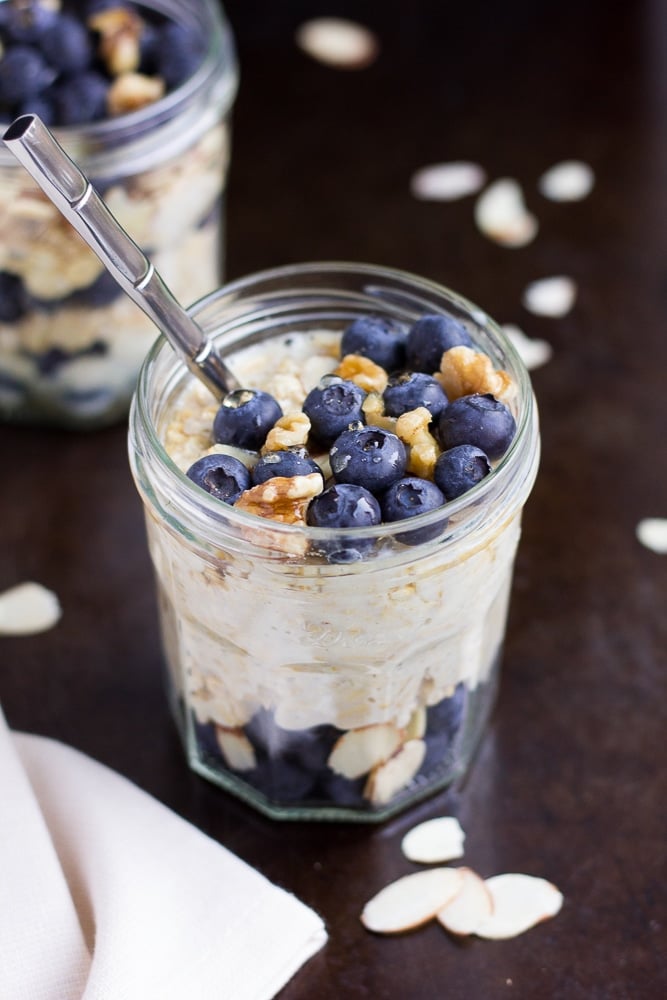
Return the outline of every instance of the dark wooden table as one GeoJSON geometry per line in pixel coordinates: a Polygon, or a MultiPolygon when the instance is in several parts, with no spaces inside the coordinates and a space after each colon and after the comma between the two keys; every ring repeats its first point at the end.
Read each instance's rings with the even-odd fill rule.
{"type": "Polygon", "coordinates": [[[667,764],[667,558],[640,546],[634,528],[644,516],[667,516],[667,7],[659,0],[622,4],[565,0],[559,3],[271,3],[267,0],[229,0],[242,65],[228,206],[228,275],[309,259],[352,259],[405,268],[452,286],[481,304],[501,322],[514,322],[553,345],[553,360],[533,374],[542,419],[543,461],[527,511],[518,561],[499,704],[467,784],[451,798],[441,795],[382,827],[276,824],[262,818],[187,771],[164,700],[152,580],[139,503],[127,468],[124,426],[89,435],[5,427],[0,430],[2,464],[0,588],[33,578],[56,590],[65,610],[58,628],[37,637],[0,640],[0,695],[10,725],[65,740],[127,776],[322,913],[331,941],[284,990],[284,1000],[351,998],[654,998],[667,994],[667,764]],[[455,807],[468,834],[466,861],[484,874],[515,870],[546,876],[563,890],[566,902],[559,917],[510,942],[455,944],[436,925],[393,940],[368,935],[357,920],[363,902],[380,887],[411,868],[399,852],[400,835],[415,822],[455,807]],[[517,177],[542,225],[536,241],[523,249],[505,249],[486,240],[474,227],[472,198],[450,204],[419,202],[409,194],[409,177],[424,164],[457,159],[477,160],[492,177],[517,177]],[[308,59],[293,44],[294,29],[304,18],[333,11],[367,22],[382,40],[381,58],[364,72],[339,72],[308,59]],[[598,180],[590,198],[577,204],[553,204],[537,194],[536,181],[546,167],[573,156],[591,162],[598,180]],[[524,312],[519,299],[529,280],[557,274],[571,275],[579,285],[578,303],[564,319],[539,319],[524,312]]]}

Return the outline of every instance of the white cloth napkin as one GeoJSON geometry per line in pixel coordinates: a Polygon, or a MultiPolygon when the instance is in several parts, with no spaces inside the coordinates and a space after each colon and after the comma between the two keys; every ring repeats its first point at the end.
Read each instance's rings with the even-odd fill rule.
{"type": "Polygon", "coordinates": [[[49,739],[9,732],[0,711],[0,999],[5,1000],[270,1000],[326,941],[326,930],[317,914],[121,776],[71,748],[49,739]]]}

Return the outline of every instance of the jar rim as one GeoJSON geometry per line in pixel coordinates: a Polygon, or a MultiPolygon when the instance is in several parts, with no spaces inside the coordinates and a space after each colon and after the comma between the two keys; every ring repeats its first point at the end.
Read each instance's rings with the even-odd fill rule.
{"type": "MultiPolygon", "coordinates": [[[[480,514],[474,524],[489,520],[485,500],[489,493],[503,493],[516,473],[523,468],[527,494],[535,477],[539,455],[539,441],[537,437],[537,409],[528,372],[516,349],[497,324],[485,312],[465,298],[442,285],[403,270],[369,264],[333,261],[292,264],[257,272],[231,281],[192,304],[187,310],[195,319],[207,309],[227,299],[231,301],[263,283],[281,282],[298,277],[323,277],[319,291],[327,293],[326,280],[344,276],[380,280],[412,286],[416,291],[448,299],[464,311],[491,335],[508,360],[520,403],[515,435],[508,449],[489,474],[466,493],[436,509],[408,519],[365,527],[325,528],[299,524],[285,524],[258,517],[222,503],[195,485],[170,457],[160,439],[151,415],[149,403],[152,376],[156,364],[173,350],[163,334],[159,335],[145,359],[140,372],[130,414],[130,453],[132,462],[136,459],[134,433],[137,424],[141,427],[150,455],[156,462],[160,478],[178,487],[169,495],[175,510],[182,511],[187,503],[189,516],[196,510],[199,515],[188,519],[216,535],[216,528],[228,539],[230,528],[263,530],[278,539],[303,538],[319,543],[344,537],[378,539],[394,537],[398,534],[427,529],[468,509],[480,514]]],[[[180,370],[179,381],[173,380],[173,390],[190,372],[174,353],[169,369],[174,375],[180,370]]],[[[442,536],[431,541],[405,547],[412,552],[442,542],[442,536]]],[[[289,290],[297,294],[305,290],[297,287],[289,290]]],[[[233,317],[241,318],[237,308],[233,317]]]]}

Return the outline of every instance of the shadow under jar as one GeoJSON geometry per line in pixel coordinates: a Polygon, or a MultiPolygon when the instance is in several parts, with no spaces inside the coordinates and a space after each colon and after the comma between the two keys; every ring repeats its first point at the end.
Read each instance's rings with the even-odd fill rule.
{"type": "MultiPolygon", "coordinates": [[[[141,21],[142,77],[137,83],[134,72],[123,73],[120,102],[130,109],[83,124],[51,124],[55,135],[109,205],[110,210],[149,257],[179,300],[191,303],[219,285],[223,267],[224,216],[223,201],[230,146],[230,115],[237,88],[237,65],[232,35],[216,0],[149,0],[135,5],[119,0],[118,8],[131,8],[141,21]],[[167,82],[160,75],[161,32],[168,31],[177,24],[193,39],[196,55],[186,77],[167,82]],[[151,80],[164,90],[163,96],[132,111],[135,87],[152,86],[151,80]]],[[[141,364],[157,332],[153,324],[121,290],[91,250],[8,152],[0,146],[0,418],[8,421],[85,429],[108,425],[126,416],[141,364]]],[[[6,124],[19,112],[40,114],[42,104],[52,110],[59,86],[68,85],[68,73],[53,71],[53,82],[41,95],[3,112],[6,124]]],[[[83,4],[63,4],[63,12],[81,11],[83,4]]],[[[94,45],[102,45],[97,34],[90,34],[94,45]]],[[[35,0],[25,16],[39,7],[35,0]]]]}
{"type": "Polygon", "coordinates": [[[197,487],[183,472],[212,443],[208,432],[218,404],[182,366],[164,341],[156,343],[143,368],[130,417],[130,462],[145,507],[148,541],[157,581],[159,611],[171,702],[192,769],[270,816],[282,819],[381,821],[462,777],[480,739],[494,702],[522,509],[534,481],[540,456],[537,414],[527,371],[501,331],[482,311],[443,287],[402,272],[355,264],[312,264],[284,268],[236,281],[198,303],[191,310],[245,385],[285,388],[298,370],[316,380],[323,367],[336,367],[342,331],[361,314],[381,315],[408,326],[424,313],[449,313],[464,324],[476,348],[510,376],[516,432],[509,449],[485,478],[457,500],[411,519],[364,528],[331,529],[279,523],[227,505],[197,487]],[[332,561],[329,553],[351,541],[362,557],[349,562],[332,561]]]}

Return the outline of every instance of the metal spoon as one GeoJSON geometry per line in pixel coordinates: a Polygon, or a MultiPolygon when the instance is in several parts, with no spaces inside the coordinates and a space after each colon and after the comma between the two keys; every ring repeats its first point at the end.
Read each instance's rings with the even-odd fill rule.
{"type": "Polygon", "coordinates": [[[193,373],[220,399],[239,384],[232,372],[216,351],[211,340],[174,297],[152,264],[114,217],[87,178],[67,154],[51,132],[36,114],[18,117],[3,135],[3,142],[100,259],[121,287],[150,318],[193,373]]]}

